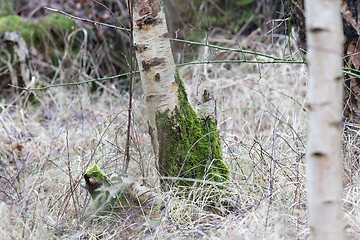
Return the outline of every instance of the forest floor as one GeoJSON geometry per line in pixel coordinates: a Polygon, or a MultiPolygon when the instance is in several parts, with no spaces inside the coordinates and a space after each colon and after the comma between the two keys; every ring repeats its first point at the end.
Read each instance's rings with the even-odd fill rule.
{"type": "MultiPolygon", "coordinates": [[[[231,207],[215,206],[215,212],[208,209],[213,204],[204,191],[194,188],[192,194],[186,196],[180,188],[172,187],[165,192],[160,189],[152,149],[145,118],[146,111],[142,97],[140,83],[136,83],[134,96],[131,153],[129,177],[151,189],[162,196],[165,202],[162,209],[153,209],[149,206],[123,206],[120,212],[107,215],[94,213],[90,196],[84,185],[83,175],[87,167],[97,163],[108,175],[114,175],[122,169],[126,142],[127,106],[130,96],[125,92],[118,92],[111,82],[105,82],[93,93],[89,84],[72,87],[59,87],[22,95],[13,102],[1,101],[0,106],[0,220],[0,239],[199,239],[308,239],[307,209],[305,173],[305,161],[307,126],[306,98],[307,90],[307,72],[305,64],[282,64],[218,63],[220,64],[192,65],[178,68],[184,79],[190,100],[194,105],[204,89],[210,90],[217,102],[217,119],[223,146],[224,160],[230,170],[230,180],[222,194],[230,199],[231,207]]],[[[346,228],[349,239],[360,239],[360,202],[358,167],[358,130],[352,125],[344,136],[344,204],[346,228]]],[[[289,41],[286,36],[275,38],[271,44],[261,42],[257,32],[237,41],[214,35],[209,39],[211,43],[260,52],[282,58],[288,57],[294,46],[288,47],[289,41]]],[[[199,60],[218,58],[230,60],[239,58],[239,53],[218,51],[202,47],[198,56],[199,60]]],[[[247,60],[266,60],[261,57],[252,55],[247,60]]],[[[295,52],[291,55],[300,58],[300,54],[295,52]]]]}

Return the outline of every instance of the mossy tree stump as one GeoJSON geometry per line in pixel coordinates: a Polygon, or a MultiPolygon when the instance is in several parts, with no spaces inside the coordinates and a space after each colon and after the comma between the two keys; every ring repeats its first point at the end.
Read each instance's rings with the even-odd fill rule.
{"type": "MultiPolygon", "coordinates": [[[[198,117],[198,116],[188,101],[185,87],[180,75],[176,74],[175,79],[178,86],[178,98],[180,105],[175,107],[172,112],[168,109],[163,112],[157,112],[156,117],[156,124],[159,142],[159,171],[162,176],[166,176],[197,179],[214,181],[218,182],[222,182],[227,179],[228,170],[222,161],[222,156],[221,143],[219,139],[219,135],[215,120],[213,116],[207,116],[203,118],[198,117]]],[[[182,185],[192,184],[186,181],[181,181],[182,185]]]]}
{"type": "MultiPolygon", "coordinates": [[[[134,41],[136,48],[136,55],[140,71],[148,115],[147,117],[149,129],[155,154],[158,159],[158,170],[164,180],[170,177],[181,178],[176,184],[187,185],[194,183],[186,178],[223,182],[227,180],[228,170],[222,160],[221,145],[215,120],[210,116],[198,117],[188,100],[184,84],[176,69],[171,49],[166,21],[160,0],[134,1],[133,11],[134,41]]],[[[169,181],[162,181],[164,187],[169,181]]]]}

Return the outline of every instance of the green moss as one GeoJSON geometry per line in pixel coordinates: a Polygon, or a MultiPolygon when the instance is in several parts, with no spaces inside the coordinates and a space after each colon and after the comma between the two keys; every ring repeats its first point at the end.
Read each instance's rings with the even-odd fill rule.
{"type": "Polygon", "coordinates": [[[76,26],[75,22],[68,18],[60,15],[53,14],[39,20],[32,20],[26,19],[16,15],[11,15],[4,17],[0,17],[0,37],[4,35],[6,32],[10,32],[19,31],[28,45],[34,44],[36,48],[43,48],[44,42],[48,41],[49,37],[52,36],[56,43],[60,43],[60,41],[64,41],[58,36],[53,35],[59,34],[70,33],[76,26]]]}
{"type": "Polygon", "coordinates": [[[85,175],[89,178],[94,178],[101,184],[93,186],[87,186],[88,189],[92,195],[93,199],[93,207],[98,213],[102,215],[107,214],[110,212],[118,211],[122,209],[121,206],[127,206],[134,203],[129,202],[129,198],[121,180],[117,176],[110,179],[108,177],[98,166],[97,164],[92,165],[94,166],[87,168],[85,175]],[[96,194],[92,194],[92,190],[96,194]]]}
{"type": "MultiPolygon", "coordinates": [[[[65,34],[73,31],[76,26],[75,22],[67,17],[55,14],[53,14],[44,18],[38,19],[28,19],[15,15],[9,15],[4,17],[0,17],[0,38],[4,37],[6,32],[20,32],[28,47],[33,47],[42,53],[49,55],[54,61],[55,64],[57,62],[59,53],[53,49],[59,50],[61,53],[65,48],[65,34]]],[[[7,61],[11,60],[14,69],[18,69],[17,57],[10,45],[6,49],[0,52],[0,56],[7,61]],[[7,59],[6,51],[12,52],[11,59],[7,59]]],[[[6,83],[10,77],[7,73],[0,78],[1,83],[5,81],[4,85],[8,85],[6,83]]],[[[4,60],[0,62],[0,67],[2,67],[6,64],[4,60]]],[[[72,45],[74,51],[77,49],[77,44],[72,45]]]]}
{"type": "Polygon", "coordinates": [[[16,0],[10,0],[12,1],[6,0],[0,0],[0,7],[1,5],[0,13],[0,17],[9,15],[14,13],[15,10],[17,5],[18,5],[18,1],[16,0]]]}
{"type": "MultiPolygon", "coordinates": [[[[157,113],[156,120],[158,130],[159,146],[159,159],[160,173],[165,176],[188,178],[214,181],[219,182],[223,182],[227,180],[228,176],[228,170],[222,160],[221,143],[219,139],[219,135],[216,124],[212,119],[200,119],[189,103],[187,97],[184,84],[178,73],[175,78],[179,88],[179,92],[180,108],[176,107],[172,113],[169,109],[162,113],[157,113]]],[[[193,183],[188,181],[181,181],[179,185],[188,185],[193,183]]]]}
{"type": "Polygon", "coordinates": [[[68,32],[68,33],[74,30],[76,26],[76,24],[74,21],[67,17],[61,15],[55,14],[53,14],[45,18],[41,19],[40,24],[44,29],[49,29],[54,30],[60,32],[68,32]]]}
{"type": "Polygon", "coordinates": [[[19,16],[15,15],[11,15],[4,17],[0,18],[0,29],[1,33],[7,32],[18,31],[22,29],[23,28],[28,26],[28,24],[24,19],[19,16]]]}
{"type": "Polygon", "coordinates": [[[90,178],[94,178],[101,183],[106,179],[107,179],[107,175],[101,170],[97,164],[95,164],[91,167],[90,167],[87,169],[85,174],[90,178]]]}

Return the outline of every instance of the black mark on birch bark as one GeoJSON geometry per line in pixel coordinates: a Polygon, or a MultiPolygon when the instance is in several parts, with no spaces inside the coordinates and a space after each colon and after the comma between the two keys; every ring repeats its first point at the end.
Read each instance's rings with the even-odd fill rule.
{"type": "Polygon", "coordinates": [[[147,25],[154,25],[163,21],[161,20],[163,19],[157,18],[158,14],[161,10],[160,0],[136,0],[135,2],[135,6],[137,9],[141,18],[137,20],[136,21],[136,25],[141,29],[142,29],[147,25]]]}
{"type": "Polygon", "coordinates": [[[146,26],[151,25],[155,25],[162,22],[162,19],[156,18],[150,15],[150,16],[143,17],[137,20],[136,21],[136,25],[141,29],[146,29],[146,26]]]}
{"type": "Polygon", "coordinates": [[[341,82],[343,77],[342,76],[337,76],[335,79],[335,81],[339,82],[340,80],[341,82]]]}
{"type": "Polygon", "coordinates": [[[323,157],[326,155],[324,153],[320,152],[314,152],[312,155],[315,157],[323,157]]]}
{"type": "Polygon", "coordinates": [[[160,0],[136,0],[136,7],[138,7],[139,11],[139,15],[142,16],[149,14],[156,16],[159,11],[160,13],[161,8],[160,7],[160,0]]]}
{"type": "Polygon", "coordinates": [[[339,127],[343,127],[344,126],[344,122],[342,121],[332,121],[334,122],[330,122],[330,126],[339,127]]]}
{"type": "Polygon", "coordinates": [[[135,46],[137,51],[141,52],[139,53],[143,52],[143,51],[148,49],[148,47],[144,44],[136,44],[135,46]]]}
{"type": "Polygon", "coordinates": [[[142,66],[145,72],[146,71],[147,71],[152,67],[159,65],[163,63],[165,63],[165,58],[160,58],[154,57],[156,58],[153,58],[148,61],[142,61],[142,66]]]}
{"type": "Polygon", "coordinates": [[[334,203],[335,202],[331,200],[327,200],[323,202],[324,204],[329,205],[334,203]]]}
{"type": "Polygon", "coordinates": [[[147,96],[146,97],[147,102],[148,101],[155,98],[157,96],[155,95],[149,95],[147,96]]]}
{"type": "Polygon", "coordinates": [[[312,27],[314,28],[310,28],[310,31],[313,33],[317,33],[321,32],[326,31],[326,29],[319,27],[312,27]]]}

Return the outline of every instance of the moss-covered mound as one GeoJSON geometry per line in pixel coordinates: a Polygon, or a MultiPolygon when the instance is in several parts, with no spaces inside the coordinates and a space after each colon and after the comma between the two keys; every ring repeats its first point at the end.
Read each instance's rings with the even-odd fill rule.
{"type": "Polygon", "coordinates": [[[64,35],[71,32],[75,29],[76,25],[74,21],[67,17],[56,14],[52,14],[44,18],[32,20],[26,19],[22,17],[15,15],[10,15],[0,18],[0,37],[4,36],[5,32],[10,32],[19,31],[26,42],[28,46],[32,45],[37,48],[40,49],[45,45],[43,44],[55,39],[55,43],[62,45],[61,44],[64,35]]]}
{"type": "MultiPolygon", "coordinates": [[[[29,19],[16,15],[9,15],[0,17],[0,39],[1,43],[0,50],[0,67],[10,69],[1,73],[0,82],[0,88],[8,90],[10,81],[13,85],[22,86],[29,84],[31,77],[30,73],[32,69],[31,59],[37,59],[42,57],[49,63],[56,62],[65,50],[68,35],[76,29],[76,23],[69,18],[58,14],[53,14],[46,17],[33,19],[29,19]],[[11,32],[13,37],[15,32],[20,34],[15,38],[5,34],[11,32]],[[37,50],[30,53],[29,48],[33,48],[37,50]]],[[[76,43],[71,45],[72,49],[76,51],[77,47],[76,43]]],[[[8,91],[7,96],[12,95],[8,91]]],[[[51,75],[47,72],[47,76],[51,75]]]]}
{"type": "MultiPolygon", "coordinates": [[[[179,87],[180,108],[176,108],[172,115],[168,110],[163,113],[158,113],[156,118],[159,141],[159,171],[162,176],[178,177],[213,181],[218,182],[223,182],[227,180],[228,176],[228,170],[222,160],[221,144],[216,124],[212,118],[200,119],[188,101],[183,81],[178,74],[175,77],[179,87]]],[[[194,183],[185,179],[179,182],[180,185],[189,185],[194,183]]]]}

